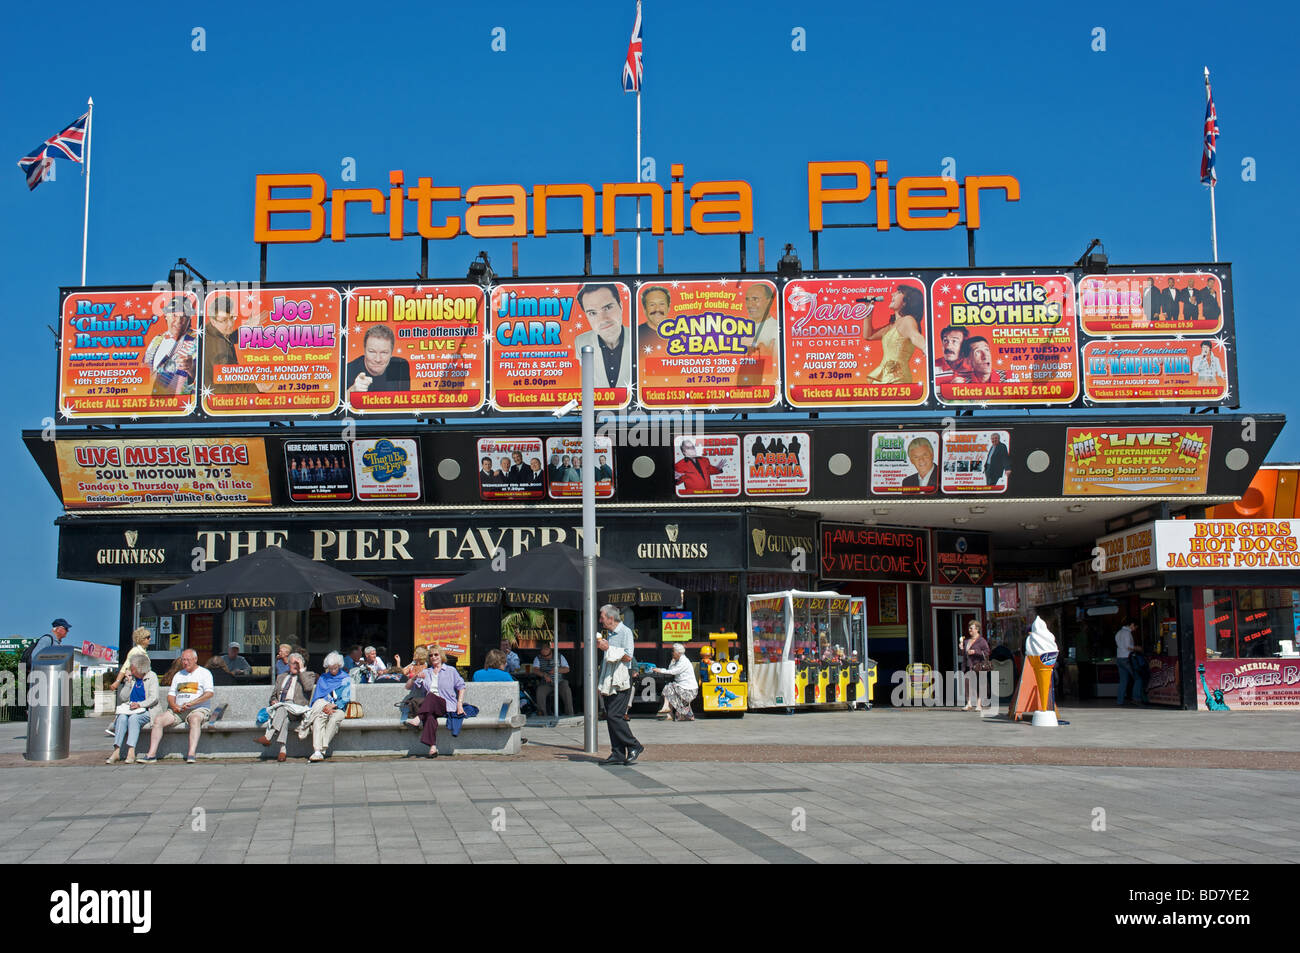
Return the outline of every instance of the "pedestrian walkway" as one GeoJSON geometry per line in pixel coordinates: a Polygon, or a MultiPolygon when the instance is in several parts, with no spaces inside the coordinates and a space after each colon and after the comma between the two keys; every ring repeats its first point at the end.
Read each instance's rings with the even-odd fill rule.
{"type": "Polygon", "coordinates": [[[436,761],[338,761],[324,765],[248,763],[0,770],[0,863],[439,863],[582,863],[1043,862],[1088,863],[1291,862],[1300,854],[1300,817],[1294,810],[1294,772],[1041,766],[824,763],[816,764],[641,762],[634,767],[602,767],[595,764],[441,758],[436,761]]]}

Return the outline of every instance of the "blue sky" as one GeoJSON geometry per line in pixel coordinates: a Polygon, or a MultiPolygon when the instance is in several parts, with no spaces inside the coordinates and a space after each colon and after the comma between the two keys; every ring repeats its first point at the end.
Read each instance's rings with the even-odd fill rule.
{"type": "MultiPolygon", "coordinates": [[[[1296,207],[1298,132],[1287,105],[1300,99],[1293,44],[1300,16],[1276,3],[1251,9],[1204,4],[1136,8],[1126,4],[933,4],[911,9],[854,3],[689,2],[646,0],[643,145],[666,183],[670,162],[685,163],[686,180],[744,178],[754,185],[756,236],[766,236],[769,266],[790,241],[810,266],[804,167],[810,159],[889,159],[892,176],[939,174],[944,157],[955,158],[957,175],[1010,172],[1022,181],[1020,203],[987,202],[978,243],[979,265],[1069,263],[1097,236],[1115,263],[1209,261],[1209,195],[1198,182],[1204,65],[1211,67],[1220,122],[1218,209],[1220,258],[1233,263],[1243,410],[1291,411],[1295,362],[1285,341],[1294,304],[1284,296],[1298,247],[1288,214],[1296,207]],[[806,52],[791,49],[795,27],[806,33],[806,52]],[[1243,182],[1242,162],[1250,157],[1257,177],[1243,182]],[[1096,27],[1104,30],[1105,51],[1094,51],[1096,27]]],[[[15,161],[95,101],[88,284],[152,283],[181,255],[215,280],[256,279],[258,252],[251,239],[253,182],[258,172],[318,171],[336,188],[344,158],[356,159],[357,185],[385,188],[390,168],[446,184],[628,181],[634,179],[634,96],[622,94],[619,79],[635,3],[390,3],[377,8],[327,0],[309,4],[64,4],[8,10],[0,50],[4,97],[0,152],[15,161]],[[491,49],[496,27],[505,29],[505,52],[491,49]],[[203,29],[206,51],[192,50],[194,28],[203,29]]],[[[116,642],[117,588],[55,580],[58,503],[17,437],[54,410],[56,289],[79,279],[83,184],[75,165],[61,163],[55,180],[29,193],[16,164],[0,188],[9,321],[20,322],[33,351],[2,377],[9,451],[0,509],[8,540],[0,559],[5,598],[0,634],[39,634],[56,614],[73,620],[75,637],[116,642]]],[[[271,278],[384,279],[412,276],[419,265],[419,243],[372,240],[271,249],[271,278]]],[[[822,241],[822,268],[964,266],[964,232],[919,234],[834,232],[822,241]]],[[[667,244],[668,270],[723,272],[736,268],[735,239],[685,236],[667,244]]],[[[580,272],[581,240],[556,237],[522,243],[522,274],[580,272]]],[[[508,269],[509,244],[463,238],[431,248],[431,274],[458,277],[480,247],[508,269]]],[[[1291,424],[1272,453],[1274,461],[1300,460],[1300,426],[1291,424]]],[[[595,269],[608,267],[610,243],[596,239],[595,269]]],[[[623,239],[624,272],[630,271],[631,246],[623,239]]]]}

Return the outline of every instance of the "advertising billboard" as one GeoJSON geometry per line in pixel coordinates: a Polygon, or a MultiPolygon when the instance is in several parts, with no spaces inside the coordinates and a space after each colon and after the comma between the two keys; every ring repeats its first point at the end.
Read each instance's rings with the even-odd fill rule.
{"type": "Polygon", "coordinates": [[[698,409],[761,408],[773,406],[779,402],[781,373],[779,304],[775,284],[769,280],[747,281],[720,279],[713,281],[644,282],[637,288],[637,353],[638,404],[647,409],[698,409]]]}
{"type": "Polygon", "coordinates": [[[1156,273],[1081,276],[1079,283],[1079,319],[1084,332],[1092,336],[1182,334],[1214,335],[1224,328],[1223,287],[1217,275],[1197,272],[1190,274],[1156,273]]]}
{"type": "Polygon", "coordinates": [[[478,411],[486,402],[486,326],[483,289],[475,285],[423,285],[355,286],[343,292],[346,305],[346,343],[343,388],[348,408],[359,414],[418,412],[440,413],[478,411]]]}
{"type": "Polygon", "coordinates": [[[1063,492],[1066,496],[1083,495],[1143,494],[1157,491],[1162,494],[1204,494],[1208,482],[1212,426],[1186,427],[1150,426],[1114,427],[1102,426],[1067,428],[1066,461],[1063,492]]]}
{"type": "Polygon", "coordinates": [[[918,278],[854,278],[794,280],[785,285],[783,330],[786,359],[786,399],[795,408],[845,407],[856,408],[923,405],[929,394],[929,354],[924,283],[918,278]]]}
{"type": "Polygon", "coordinates": [[[279,287],[272,289],[246,289],[236,293],[222,291],[210,292],[205,300],[202,357],[202,408],[210,416],[251,416],[274,417],[329,414],[339,405],[340,382],[341,302],[339,293],[332,287],[279,287]]]}
{"type": "Polygon", "coordinates": [[[56,442],[60,482],[64,506],[69,510],[183,506],[222,507],[269,506],[271,499],[264,439],[259,437],[161,437],[150,439],[65,439],[56,442]]]}
{"type": "Polygon", "coordinates": [[[1039,405],[1069,404],[1079,396],[1078,342],[1073,281],[1066,275],[1013,276],[973,275],[948,275],[932,281],[934,380],[937,397],[942,404],[962,406],[1034,404],[1039,405]]]}
{"type": "Polygon", "coordinates": [[[581,398],[581,348],[591,345],[595,353],[595,403],[597,408],[624,408],[630,403],[633,379],[632,299],[627,285],[616,281],[539,284],[500,284],[492,290],[490,313],[491,342],[489,347],[492,406],[499,411],[553,411],[581,398]]]}
{"type": "Polygon", "coordinates": [[[1100,403],[1109,402],[1130,404],[1180,402],[1211,404],[1224,400],[1229,394],[1228,366],[1225,342],[1214,339],[1169,339],[1121,339],[1087,342],[1083,347],[1084,389],[1089,400],[1100,403]]]}
{"type": "Polygon", "coordinates": [[[143,290],[118,292],[80,291],[66,295],[61,306],[58,408],[64,419],[109,417],[144,418],[188,416],[195,409],[199,332],[195,294],[143,290]]]}

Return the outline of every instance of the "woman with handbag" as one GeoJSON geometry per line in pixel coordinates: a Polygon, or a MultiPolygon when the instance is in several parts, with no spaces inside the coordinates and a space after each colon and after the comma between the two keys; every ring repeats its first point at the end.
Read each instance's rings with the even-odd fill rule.
{"type": "Polygon", "coordinates": [[[981,711],[978,684],[978,673],[992,669],[990,660],[991,648],[986,639],[982,636],[978,622],[973,619],[968,624],[966,636],[962,639],[960,648],[965,674],[967,702],[963,709],[981,711]]]}
{"type": "Polygon", "coordinates": [[[349,674],[343,671],[343,657],[337,652],[330,652],[323,661],[324,670],[317,680],[311,699],[311,706],[297,730],[299,739],[305,739],[310,731],[313,738],[313,752],[308,761],[313,763],[323,761],[325,754],[348,710],[353,704],[352,680],[349,674]]]}

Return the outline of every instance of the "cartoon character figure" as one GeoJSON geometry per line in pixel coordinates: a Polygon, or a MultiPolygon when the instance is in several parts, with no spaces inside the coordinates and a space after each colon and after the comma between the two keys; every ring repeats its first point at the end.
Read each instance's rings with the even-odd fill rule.
{"type": "Polygon", "coordinates": [[[1208,709],[1212,711],[1230,711],[1231,709],[1223,702],[1224,695],[1222,689],[1216,689],[1211,692],[1206,684],[1205,677],[1205,668],[1203,664],[1199,664],[1198,670],[1208,709]]]}

